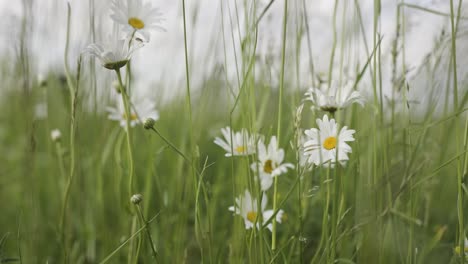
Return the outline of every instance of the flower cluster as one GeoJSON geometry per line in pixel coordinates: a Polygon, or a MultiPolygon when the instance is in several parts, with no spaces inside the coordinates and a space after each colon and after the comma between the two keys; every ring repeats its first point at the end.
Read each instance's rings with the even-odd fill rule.
{"type": "MultiPolygon", "coordinates": [[[[252,198],[250,193],[247,189],[242,197],[236,198],[235,205],[230,207],[229,210],[243,217],[246,229],[250,229],[255,226],[258,228],[260,227],[259,223],[265,225],[274,214],[274,210],[265,210],[267,199],[265,193],[272,185],[274,177],[276,177],[287,172],[289,168],[294,168],[293,164],[289,163],[283,163],[285,155],[284,150],[278,147],[278,142],[276,136],[272,136],[267,146],[263,136],[259,135],[250,135],[247,130],[243,129],[239,132],[232,132],[230,127],[226,127],[221,129],[224,139],[216,137],[214,143],[226,150],[225,156],[229,157],[234,156],[245,156],[257,153],[257,161],[253,162],[250,167],[256,174],[256,179],[260,180],[261,195],[260,202],[261,205],[258,209],[257,200],[252,198]]],[[[272,221],[281,223],[283,216],[283,210],[278,210],[275,217],[272,221]]],[[[267,228],[271,230],[271,223],[268,223],[267,228]]]]}
{"type": "Polygon", "coordinates": [[[102,43],[94,43],[88,46],[83,52],[89,54],[99,59],[103,67],[112,70],[117,70],[126,65],[130,59],[134,51],[142,47],[144,43],[149,41],[150,37],[150,32],[153,30],[162,29],[161,24],[162,20],[162,14],[157,8],[153,8],[150,3],[144,3],[143,0],[113,0],[111,8],[112,13],[110,17],[120,28],[124,34],[123,36],[116,34],[109,36],[106,42],[102,43]]]}
{"type": "Polygon", "coordinates": [[[117,34],[109,36],[105,43],[93,43],[83,50],[85,54],[89,54],[100,60],[103,67],[110,70],[116,70],[118,79],[113,86],[118,93],[122,93],[122,99],[128,98],[129,102],[129,109],[125,109],[124,102],[119,100],[116,107],[108,107],[109,119],[119,121],[121,126],[125,128],[128,120],[131,127],[141,123],[143,119],[151,118],[154,122],[159,118],[159,114],[153,102],[146,99],[140,101],[132,100],[131,96],[127,94],[120,74],[120,68],[124,67],[130,60],[133,53],[144,45],[150,38],[150,31],[159,29],[162,30],[161,23],[163,19],[160,11],[149,3],[144,3],[143,0],[113,0],[111,4],[111,17],[114,22],[124,34],[122,37],[117,34]]]}
{"type": "MultiPolygon", "coordinates": [[[[334,166],[337,162],[344,166],[349,157],[348,154],[352,152],[352,148],[347,143],[355,140],[353,136],[356,130],[347,129],[347,126],[340,127],[334,119],[325,114],[323,117],[316,120],[318,128],[312,128],[304,131],[305,136],[301,139],[303,141],[301,154],[306,162],[304,165],[313,164],[317,166],[334,166]]],[[[348,79],[341,87],[336,81],[331,81],[329,87],[326,83],[322,83],[319,88],[311,87],[305,95],[305,100],[312,102],[312,109],[319,109],[333,116],[337,110],[341,110],[354,103],[358,103],[362,106],[364,103],[364,98],[359,91],[353,89],[356,83],[348,79]]]]}

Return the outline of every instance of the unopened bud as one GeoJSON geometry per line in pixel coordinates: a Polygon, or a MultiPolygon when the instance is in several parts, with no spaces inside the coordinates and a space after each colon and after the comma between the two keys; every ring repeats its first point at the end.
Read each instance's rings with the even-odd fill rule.
{"type": "Polygon", "coordinates": [[[144,128],[147,129],[152,129],[154,126],[156,121],[152,118],[147,118],[144,122],[144,128]]]}
{"type": "Polygon", "coordinates": [[[132,199],[130,199],[133,204],[137,205],[141,203],[143,199],[143,196],[140,194],[135,194],[130,198],[132,199]]]}

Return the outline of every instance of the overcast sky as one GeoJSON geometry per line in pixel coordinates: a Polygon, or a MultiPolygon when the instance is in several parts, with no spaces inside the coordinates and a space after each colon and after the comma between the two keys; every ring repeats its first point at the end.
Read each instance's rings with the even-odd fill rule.
{"type": "MultiPolygon", "coordinates": [[[[236,78],[234,50],[238,51],[237,24],[235,16],[235,0],[188,0],[189,27],[188,31],[191,60],[192,81],[195,86],[200,85],[204,77],[211,75],[214,65],[223,65],[225,61],[222,26],[224,21],[226,48],[226,62],[229,79],[235,84],[236,78]],[[231,33],[234,29],[236,48],[232,46],[231,33]],[[234,25],[230,24],[229,11],[234,25]],[[225,14],[221,16],[221,7],[225,14]]],[[[154,6],[158,6],[164,14],[164,24],[165,32],[153,32],[150,43],[136,53],[132,65],[135,71],[137,85],[142,93],[163,94],[168,95],[175,94],[175,89],[182,89],[185,73],[183,42],[183,30],[181,1],[165,0],[151,0],[154,6]]],[[[29,36],[34,72],[46,74],[51,71],[63,72],[63,54],[66,26],[66,0],[34,0],[32,4],[32,14],[27,17],[33,22],[29,36]]],[[[448,26],[446,18],[412,9],[406,9],[406,61],[410,70],[420,66],[425,56],[430,53],[442,29],[448,26]]],[[[90,9],[95,11],[96,36],[99,40],[113,29],[110,17],[110,0],[72,0],[72,28],[71,32],[72,46],[71,60],[75,59],[84,47],[90,44],[90,9]]],[[[327,72],[332,43],[332,18],[334,1],[326,0],[309,0],[307,6],[314,64],[318,71],[327,72]]],[[[258,54],[260,59],[269,56],[274,56],[270,70],[273,76],[270,81],[274,87],[276,81],[275,68],[279,63],[279,55],[281,51],[281,29],[283,14],[283,0],[276,0],[260,25],[259,31],[258,54]]],[[[5,23],[0,24],[0,54],[14,54],[17,48],[21,19],[24,14],[21,1],[0,0],[0,15],[5,23]]],[[[383,37],[382,46],[382,57],[384,68],[384,86],[387,91],[390,83],[390,52],[395,33],[396,19],[396,0],[382,0],[381,33],[383,37]]],[[[361,0],[361,10],[369,46],[372,47],[373,1],[361,0]]],[[[303,9],[295,7],[295,3],[302,3],[302,1],[290,1],[290,15],[288,31],[288,46],[293,49],[295,33],[295,23],[303,9]]],[[[305,89],[310,83],[308,53],[305,36],[303,36],[301,54],[301,84],[305,89]]],[[[448,0],[406,0],[406,2],[449,13],[448,0]]],[[[359,61],[363,65],[365,57],[364,47],[361,35],[352,33],[361,43],[355,63],[359,61]]],[[[243,35],[243,1],[238,1],[239,24],[243,35]]],[[[350,3],[346,13],[345,27],[353,22],[352,7],[350,3]]],[[[340,9],[338,17],[338,32],[341,32],[343,14],[340,9]]],[[[111,75],[106,70],[98,68],[100,78],[111,75]]],[[[265,6],[266,0],[258,1],[259,9],[265,6]]]]}

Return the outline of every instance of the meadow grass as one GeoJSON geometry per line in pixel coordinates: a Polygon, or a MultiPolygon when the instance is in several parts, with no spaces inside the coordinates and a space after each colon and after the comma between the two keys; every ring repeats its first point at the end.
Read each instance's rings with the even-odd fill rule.
{"type": "MultiPolygon", "coordinates": [[[[265,5],[252,1],[225,1],[220,6],[221,28],[225,59],[198,88],[191,84],[192,57],[195,50],[190,47],[190,14],[186,12],[186,0],[181,0],[184,46],[185,80],[179,88],[181,95],[158,106],[160,118],[152,125],[142,123],[132,128],[128,117],[124,128],[106,118],[107,114],[88,104],[108,103],[106,98],[97,98],[96,89],[112,89],[108,87],[97,87],[96,77],[108,70],[79,58],[69,58],[69,41],[64,48],[65,77],[52,71],[43,82],[38,82],[31,71],[26,41],[20,41],[18,57],[13,67],[2,68],[4,90],[1,97],[0,155],[0,263],[464,263],[463,252],[465,237],[468,151],[467,85],[457,74],[457,34],[461,18],[461,2],[450,1],[450,13],[400,2],[396,11],[395,36],[381,36],[381,1],[374,0],[374,16],[372,22],[372,40],[367,40],[359,1],[334,1],[333,19],[330,23],[333,39],[327,73],[321,74],[316,71],[312,54],[314,36],[310,36],[307,10],[313,7],[307,0],[271,1],[265,5]],[[227,210],[247,188],[256,199],[263,194],[257,175],[251,168],[259,154],[225,157],[225,151],[213,142],[227,125],[236,131],[246,128],[250,133],[278,137],[278,147],[285,149],[285,161],[294,164],[294,169],[274,178],[272,187],[265,192],[273,216],[268,219],[257,218],[259,228],[245,229],[244,218],[227,210]],[[431,55],[437,63],[421,65],[433,74],[445,59],[449,64],[441,86],[433,79],[428,80],[428,94],[442,88],[441,108],[430,103],[422,113],[415,113],[417,106],[407,98],[413,84],[407,76],[405,46],[406,14],[408,8],[448,18],[451,33],[440,41],[446,52],[431,55]],[[304,167],[300,163],[302,130],[317,127],[316,120],[326,113],[341,125],[356,130],[350,158],[345,165],[304,167]],[[354,104],[330,113],[311,108],[311,103],[303,100],[305,90],[300,87],[302,79],[311,79],[311,87],[321,81],[330,87],[332,78],[344,86],[346,67],[355,78],[352,88],[371,91],[364,105],[354,104]],[[259,24],[268,23],[267,17],[273,4],[281,6],[282,13],[281,46],[275,53],[278,60],[278,84],[262,74],[270,70],[257,53],[259,24]],[[384,37],[392,38],[391,59],[391,99],[384,95],[384,63],[381,44],[384,37]],[[47,102],[47,118],[38,118],[35,108],[38,102],[47,102]],[[52,140],[50,134],[54,128],[63,132],[60,139],[52,140]],[[301,76],[302,61],[307,61],[309,76],[301,76]],[[285,211],[280,224],[274,220],[281,210],[285,211]],[[227,55],[233,53],[234,65],[228,65],[227,55]],[[234,81],[228,75],[228,69],[235,69],[234,81]],[[306,45],[307,55],[301,54],[302,45],[306,45]]],[[[131,116],[130,94],[134,88],[132,68],[129,63],[115,74],[127,117],[131,116]]],[[[255,206],[262,207],[258,198],[255,206]]]]}

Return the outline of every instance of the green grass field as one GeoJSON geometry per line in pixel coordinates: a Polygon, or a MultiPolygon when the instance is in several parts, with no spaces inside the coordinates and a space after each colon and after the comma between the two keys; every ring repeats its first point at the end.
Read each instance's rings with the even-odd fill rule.
{"type": "MultiPolygon", "coordinates": [[[[124,107],[124,127],[109,119],[105,107],[112,104],[108,97],[96,98],[94,89],[114,89],[110,82],[107,87],[92,87],[95,75],[108,74],[117,81],[114,71],[103,68],[91,55],[77,58],[67,55],[65,74],[50,72],[42,82],[36,78],[24,43],[20,42],[14,64],[5,57],[1,72],[3,88],[0,100],[0,263],[467,263],[464,254],[467,219],[468,120],[466,110],[468,84],[464,76],[457,76],[457,42],[455,38],[462,15],[459,8],[460,2],[451,0],[451,14],[400,4],[395,21],[397,36],[384,36],[393,40],[391,86],[392,100],[383,96],[382,71],[379,25],[379,1],[375,0],[373,44],[365,48],[365,59],[357,60],[356,47],[363,47],[364,39],[334,43],[329,72],[318,74],[311,66],[309,76],[299,76],[301,60],[313,60],[296,53],[301,48],[298,39],[309,38],[304,16],[297,15],[308,1],[273,1],[285,11],[282,19],[282,48],[275,52],[280,62],[277,86],[258,73],[269,70],[256,56],[256,25],[267,22],[261,14],[268,14],[270,4],[257,11],[256,1],[243,3],[248,20],[237,57],[237,64],[223,66],[237,69],[238,82],[231,82],[222,68],[217,70],[197,88],[189,83],[192,65],[186,60],[186,77],[179,87],[174,87],[181,95],[157,104],[160,117],[152,130],[140,123],[131,128],[125,118],[135,106],[132,101],[124,107]],[[427,91],[440,90],[439,108],[429,104],[423,112],[407,98],[413,88],[406,75],[405,52],[405,11],[410,8],[445,16],[451,30],[441,42],[445,47],[445,53],[434,53],[434,61],[448,60],[450,67],[444,70],[443,85],[435,85],[435,80],[427,80],[427,91]],[[316,120],[325,116],[333,117],[340,126],[355,130],[354,141],[348,142],[352,150],[347,161],[333,166],[311,164],[302,166],[299,158],[304,149],[299,137],[308,129],[318,128],[316,120]],[[272,135],[278,138],[278,147],[284,149],[285,161],[295,166],[273,179],[273,184],[264,193],[273,214],[283,213],[278,223],[253,208],[243,217],[228,210],[247,189],[256,200],[250,206],[260,208],[262,191],[258,174],[250,166],[259,159],[258,140],[269,142],[272,135]],[[298,86],[301,78],[314,80],[309,86],[317,85],[320,76],[327,88],[331,77],[342,85],[345,81],[344,66],[348,67],[355,89],[368,92],[363,105],[355,104],[328,112],[303,99],[306,90],[298,86]],[[214,143],[215,137],[222,137],[221,128],[230,126],[236,132],[244,128],[255,137],[254,154],[226,157],[226,150],[214,143]],[[46,104],[46,115],[38,118],[37,104],[46,104]],[[53,129],[62,131],[59,140],[50,138],[53,129]],[[143,195],[140,204],[130,200],[133,194],[143,195]],[[246,230],[246,223],[254,226],[246,230]]],[[[355,22],[351,27],[360,32],[359,2],[337,1],[334,17],[329,29],[340,39],[346,39],[348,31],[337,32],[336,25],[348,18],[355,22]]],[[[122,75],[121,96],[116,99],[128,101],[133,84],[131,67],[139,61],[131,61],[118,70],[122,75]]],[[[435,72],[439,64],[422,65],[429,72],[435,72]]],[[[242,34],[226,25],[224,34],[242,34]]],[[[188,58],[193,49],[185,45],[188,58]]]]}

